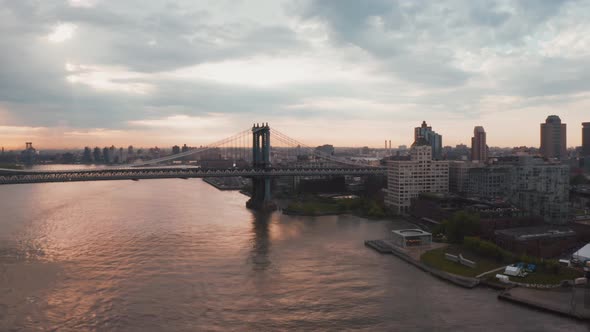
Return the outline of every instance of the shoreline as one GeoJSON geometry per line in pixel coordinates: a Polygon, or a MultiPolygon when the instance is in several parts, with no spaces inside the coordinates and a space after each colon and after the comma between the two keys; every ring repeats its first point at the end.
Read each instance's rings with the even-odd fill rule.
{"type": "Polygon", "coordinates": [[[534,309],[579,320],[586,321],[590,319],[590,309],[582,305],[580,310],[580,304],[576,305],[577,302],[583,302],[584,294],[576,297],[576,290],[583,292],[585,288],[571,287],[571,296],[566,289],[559,289],[556,291],[538,290],[516,287],[515,288],[506,290],[497,295],[498,299],[534,309]],[[543,302],[543,298],[533,292],[541,292],[546,296],[548,295],[553,297],[553,301],[556,298],[563,298],[569,301],[564,304],[565,301],[559,302],[552,302],[548,303],[546,299],[543,302]],[[582,297],[582,299],[577,298],[582,297]]]}
{"type": "Polygon", "coordinates": [[[215,178],[206,178],[206,177],[201,180],[206,183],[221,191],[230,191],[235,190],[242,191],[244,186],[240,185],[226,185],[216,182],[218,181],[212,180],[215,178]]]}
{"type": "MultiPolygon", "coordinates": [[[[590,320],[590,307],[586,308],[584,298],[585,294],[577,294],[575,289],[581,289],[576,287],[566,288],[551,288],[543,289],[522,287],[518,285],[497,283],[484,278],[474,278],[461,276],[450,273],[428,266],[425,264],[390,244],[384,240],[365,240],[364,245],[382,254],[389,254],[394,256],[437,278],[457,286],[468,289],[472,289],[478,286],[488,287],[501,292],[497,295],[497,300],[502,300],[535,309],[578,320],[590,320]],[[567,299],[569,295],[572,299],[567,299]]],[[[582,288],[580,292],[581,293],[586,289],[582,288]]]]}
{"type": "Polygon", "coordinates": [[[431,267],[413,258],[406,253],[392,246],[381,240],[371,240],[365,241],[365,245],[383,254],[391,254],[414,266],[427,273],[461,287],[471,289],[480,284],[480,280],[476,278],[464,277],[445,272],[431,267]]]}
{"type": "Polygon", "coordinates": [[[307,213],[293,210],[285,209],[281,209],[282,213],[286,215],[297,216],[306,216],[311,217],[324,216],[341,215],[352,214],[348,211],[338,212],[327,212],[307,213]]]}

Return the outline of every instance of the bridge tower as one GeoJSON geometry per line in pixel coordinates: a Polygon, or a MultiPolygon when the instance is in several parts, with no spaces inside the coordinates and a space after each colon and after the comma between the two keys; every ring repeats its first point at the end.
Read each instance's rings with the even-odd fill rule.
{"type": "MultiPolygon", "coordinates": [[[[271,169],[270,152],[270,127],[266,123],[253,125],[252,130],[253,144],[252,142],[253,164],[253,168],[259,170],[271,169]]],[[[276,206],[272,200],[271,195],[271,181],[270,177],[262,176],[257,176],[252,178],[252,197],[247,203],[247,207],[253,209],[267,211],[271,211],[276,209],[276,206]]]]}

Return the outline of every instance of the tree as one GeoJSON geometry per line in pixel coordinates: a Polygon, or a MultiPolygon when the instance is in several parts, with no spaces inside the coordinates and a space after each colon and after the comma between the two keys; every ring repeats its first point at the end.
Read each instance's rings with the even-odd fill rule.
{"type": "Polygon", "coordinates": [[[579,185],[590,184],[590,180],[585,176],[581,174],[578,174],[578,175],[571,177],[570,182],[571,185],[579,185]]]}
{"type": "Polygon", "coordinates": [[[458,211],[452,215],[449,219],[444,221],[442,227],[447,238],[449,242],[454,243],[463,243],[464,237],[469,236],[479,235],[480,231],[480,222],[479,215],[466,212],[467,211],[458,211]]]}

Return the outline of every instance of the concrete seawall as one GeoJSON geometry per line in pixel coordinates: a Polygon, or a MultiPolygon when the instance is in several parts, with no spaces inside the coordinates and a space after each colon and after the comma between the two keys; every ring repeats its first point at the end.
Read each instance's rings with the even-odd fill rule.
{"type": "Polygon", "coordinates": [[[365,245],[372,248],[377,251],[384,254],[392,254],[397,257],[436,277],[462,287],[467,288],[475,288],[479,283],[479,279],[459,276],[438,270],[430,267],[421,262],[416,260],[400,250],[390,245],[386,242],[381,240],[371,240],[369,241],[365,241],[365,245]]]}
{"type": "Polygon", "coordinates": [[[585,289],[563,289],[551,291],[547,290],[535,290],[516,287],[498,294],[498,299],[525,306],[531,308],[577,319],[584,320],[590,319],[590,310],[585,303],[585,289]]]}
{"type": "Polygon", "coordinates": [[[587,304],[586,298],[590,298],[590,288],[555,288],[552,286],[548,288],[527,288],[511,284],[504,284],[484,279],[473,278],[460,276],[445,272],[431,267],[410,256],[401,249],[396,248],[387,241],[381,240],[370,240],[365,242],[365,246],[369,247],[382,254],[391,254],[416,267],[436,277],[461,287],[470,289],[480,285],[503,291],[498,295],[498,299],[540,310],[576,319],[585,320],[590,320],[590,305],[587,304]]]}

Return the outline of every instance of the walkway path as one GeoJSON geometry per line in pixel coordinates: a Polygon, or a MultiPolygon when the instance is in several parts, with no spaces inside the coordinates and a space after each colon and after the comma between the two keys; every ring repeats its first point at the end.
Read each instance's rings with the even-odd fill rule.
{"type": "Polygon", "coordinates": [[[500,271],[505,269],[506,267],[507,266],[502,266],[500,267],[499,267],[495,269],[482,273],[476,276],[475,278],[481,278],[483,276],[491,273],[500,271]]]}

